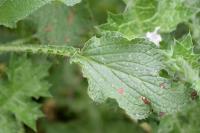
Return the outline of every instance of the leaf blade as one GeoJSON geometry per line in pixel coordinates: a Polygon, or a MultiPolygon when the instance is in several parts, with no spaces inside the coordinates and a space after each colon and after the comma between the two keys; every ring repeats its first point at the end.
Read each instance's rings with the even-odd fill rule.
{"type": "MultiPolygon", "coordinates": [[[[11,0],[5,0],[0,3],[0,25],[4,25],[8,27],[12,28],[16,27],[16,22],[22,19],[23,19],[41,7],[50,2],[55,0],[52,0],[19,0],[15,1],[11,0]]],[[[59,0],[65,3],[66,5],[70,5],[71,6],[77,3],[81,2],[81,0],[72,1],[70,0],[59,0]]]]}
{"type": "Polygon", "coordinates": [[[126,1],[127,4],[130,3],[131,5],[126,5],[129,7],[128,8],[124,13],[120,14],[111,14],[113,13],[108,14],[108,18],[107,23],[103,24],[99,26],[99,30],[102,32],[113,31],[117,31],[124,34],[128,39],[131,39],[137,37],[145,36],[145,33],[154,31],[156,27],[160,27],[160,31],[163,32],[170,32],[174,30],[179,23],[187,21],[192,16],[197,13],[198,9],[194,9],[193,6],[194,6],[196,1],[191,4],[187,4],[191,2],[184,0],[165,0],[161,1],[155,0],[148,1],[150,0],[134,0],[136,1],[129,0],[131,1],[126,1]]]}
{"type": "Polygon", "coordinates": [[[137,39],[130,41],[127,40],[120,34],[107,33],[107,34],[100,38],[93,37],[86,45],[82,52],[82,55],[72,60],[79,63],[80,63],[84,75],[89,81],[89,85],[88,92],[91,98],[95,101],[100,102],[104,102],[107,98],[111,98],[116,100],[121,108],[123,108],[130,117],[137,119],[143,119],[147,117],[151,112],[151,107],[157,112],[173,112],[179,110],[183,106],[188,103],[187,92],[183,89],[169,89],[169,81],[166,79],[159,76],[158,73],[162,68],[162,63],[160,60],[161,56],[153,45],[147,41],[143,39],[137,39]],[[160,83],[165,83],[167,89],[160,88],[160,83]],[[143,98],[147,98],[151,104],[146,103],[143,98]]]}
{"type": "MultiPolygon", "coordinates": [[[[29,59],[28,61],[25,56],[21,58],[13,57],[10,61],[7,71],[8,80],[1,80],[0,89],[0,97],[1,101],[0,104],[1,108],[0,111],[8,114],[8,115],[4,117],[9,117],[9,114],[14,115],[13,120],[15,117],[16,121],[24,123],[28,126],[35,130],[36,130],[36,126],[35,122],[39,117],[43,116],[42,112],[40,110],[40,105],[32,100],[32,98],[47,97],[51,96],[48,90],[50,86],[50,85],[46,80],[45,82],[44,77],[48,76],[48,72],[47,71],[50,65],[48,62],[46,65],[36,64],[32,64],[29,59]]],[[[6,129],[10,128],[7,126],[5,126],[5,130],[6,129]]]]}

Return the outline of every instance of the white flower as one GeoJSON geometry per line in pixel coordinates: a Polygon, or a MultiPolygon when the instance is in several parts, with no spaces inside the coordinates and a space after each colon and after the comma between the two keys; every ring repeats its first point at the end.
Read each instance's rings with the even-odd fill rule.
{"type": "Polygon", "coordinates": [[[162,38],[160,34],[158,34],[158,29],[159,31],[160,27],[156,27],[154,31],[152,32],[147,32],[146,34],[146,38],[148,38],[148,40],[154,43],[155,44],[157,44],[155,45],[159,47],[160,45],[161,40],[162,42],[162,38]]]}

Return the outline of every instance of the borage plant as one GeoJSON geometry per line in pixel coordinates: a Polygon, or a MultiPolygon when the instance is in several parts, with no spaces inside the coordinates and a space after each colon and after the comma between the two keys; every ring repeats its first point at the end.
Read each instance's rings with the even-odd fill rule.
{"type": "MultiPolygon", "coordinates": [[[[126,5],[124,12],[119,14],[108,13],[107,23],[96,26],[95,19],[97,18],[93,12],[91,2],[78,0],[48,0],[0,0],[0,24],[6,27],[27,30],[33,30],[33,27],[37,27],[35,32],[27,33],[23,33],[16,30],[15,32],[20,36],[10,41],[1,41],[0,49],[1,53],[10,52],[18,53],[22,52],[38,54],[44,57],[44,55],[61,56],[69,58],[71,63],[79,64],[84,77],[88,79],[88,94],[93,101],[100,103],[105,102],[108,98],[116,100],[118,104],[132,119],[137,120],[144,119],[151,115],[157,115],[159,120],[161,116],[166,115],[160,121],[157,132],[198,132],[200,123],[195,121],[199,108],[198,95],[200,92],[200,79],[199,75],[200,65],[199,61],[200,57],[199,53],[200,49],[199,38],[199,12],[200,2],[197,0],[123,0],[126,5]],[[181,124],[180,115],[192,123],[192,125],[182,126],[181,124]],[[94,33],[93,26],[95,26],[96,35],[84,43],[85,38],[94,33]],[[69,6],[77,4],[73,10],[69,6]],[[83,47],[77,44],[85,43],[83,47]]],[[[48,75],[48,70],[51,65],[48,61],[45,65],[35,63],[26,57],[28,55],[22,55],[12,54],[5,73],[6,77],[1,79],[0,90],[0,133],[12,133],[23,132],[22,123],[36,130],[35,122],[42,114],[38,105],[33,98],[46,97],[50,96],[48,89],[50,85],[45,79],[48,75]]]]}

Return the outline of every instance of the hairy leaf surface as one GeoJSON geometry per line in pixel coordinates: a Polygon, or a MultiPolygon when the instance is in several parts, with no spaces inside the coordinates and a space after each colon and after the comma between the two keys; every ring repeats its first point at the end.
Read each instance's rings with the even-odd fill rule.
{"type": "Polygon", "coordinates": [[[163,67],[163,63],[161,62],[162,56],[158,51],[153,44],[149,42],[144,39],[136,39],[129,41],[122,37],[122,34],[108,33],[100,38],[93,37],[86,45],[82,52],[82,55],[74,59],[75,62],[80,62],[84,76],[88,78],[89,86],[89,95],[94,101],[101,102],[105,101],[108,97],[116,100],[121,108],[125,110],[127,114],[136,119],[142,119],[147,117],[151,112],[151,108],[157,112],[161,111],[164,112],[173,112],[178,110],[187,104],[189,99],[186,92],[184,88],[176,88],[170,89],[170,81],[164,78],[159,76],[159,72],[163,67]]]}

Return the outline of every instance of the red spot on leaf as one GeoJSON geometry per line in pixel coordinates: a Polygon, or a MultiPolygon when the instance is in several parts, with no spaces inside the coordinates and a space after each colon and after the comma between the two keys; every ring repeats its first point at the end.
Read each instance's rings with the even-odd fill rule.
{"type": "Polygon", "coordinates": [[[119,88],[118,90],[117,88],[117,92],[120,94],[124,94],[124,89],[123,88],[119,88]]]}
{"type": "Polygon", "coordinates": [[[150,102],[146,97],[142,96],[141,98],[145,105],[146,104],[150,104],[150,102]]]}
{"type": "Polygon", "coordinates": [[[165,83],[160,83],[160,85],[159,85],[161,89],[165,89],[166,88],[165,83]]]}

